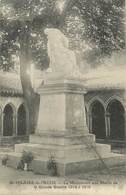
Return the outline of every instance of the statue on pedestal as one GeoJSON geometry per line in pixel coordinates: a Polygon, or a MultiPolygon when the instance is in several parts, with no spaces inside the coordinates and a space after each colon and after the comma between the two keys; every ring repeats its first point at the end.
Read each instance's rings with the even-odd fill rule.
{"type": "Polygon", "coordinates": [[[69,43],[68,39],[59,29],[53,28],[46,28],[45,31],[44,31],[47,36],[48,40],[48,55],[50,59],[50,63],[49,68],[50,72],[54,73],[58,73],[59,75],[66,76],[74,76],[74,74],[78,74],[79,72],[79,70],[77,66],[75,52],[69,49],[69,43]]]}

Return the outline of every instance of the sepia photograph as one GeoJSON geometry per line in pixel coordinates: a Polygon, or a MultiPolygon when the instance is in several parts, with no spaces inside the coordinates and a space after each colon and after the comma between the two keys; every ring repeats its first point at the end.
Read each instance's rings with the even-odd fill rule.
{"type": "Polygon", "coordinates": [[[35,195],[39,194],[56,195],[60,194],[63,195],[97,195],[126,195],[126,4],[126,0],[0,0],[0,195],[35,195]]]}

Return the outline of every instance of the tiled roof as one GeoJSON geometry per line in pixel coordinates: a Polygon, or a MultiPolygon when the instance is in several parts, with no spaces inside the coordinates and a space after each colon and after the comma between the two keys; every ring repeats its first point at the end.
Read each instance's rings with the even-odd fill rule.
{"type": "Polygon", "coordinates": [[[20,79],[19,75],[18,75],[14,73],[8,73],[0,71],[0,94],[3,95],[23,95],[23,93],[20,79]]]}
{"type": "MultiPolygon", "coordinates": [[[[110,69],[105,68],[101,68],[89,71],[89,72],[83,75],[83,78],[85,86],[87,89],[87,91],[98,90],[120,89],[126,89],[126,68],[124,67],[120,68],[120,67],[116,68],[108,68],[110,69]]],[[[0,71],[0,94],[3,95],[23,95],[23,94],[21,83],[20,76],[14,73],[7,73],[0,71]]],[[[34,87],[37,89],[40,84],[42,81],[42,74],[39,70],[39,75],[37,71],[37,77],[35,74],[34,87]]]]}

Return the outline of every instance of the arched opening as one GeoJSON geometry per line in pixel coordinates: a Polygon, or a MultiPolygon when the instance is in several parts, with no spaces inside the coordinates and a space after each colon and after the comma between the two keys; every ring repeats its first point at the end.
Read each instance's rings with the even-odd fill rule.
{"type": "Polygon", "coordinates": [[[8,104],[8,105],[5,106],[4,110],[3,125],[3,136],[12,136],[13,134],[13,110],[12,106],[8,104]]]}
{"type": "Polygon", "coordinates": [[[105,124],[105,113],[103,105],[98,101],[95,101],[92,106],[91,114],[92,118],[92,133],[96,135],[96,138],[101,139],[105,138],[106,137],[105,124]]]}
{"type": "Polygon", "coordinates": [[[21,105],[18,110],[17,125],[17,135],[25,135],[26,133],[26,111],[24,105],[21,105]]]}
{"type": "Polygon", "coordinates": [[[125,128],[124,109],[122,105],[118,100],[113,100],[115,101],[110,102],[108,106],[108,109],[107,109],[110,116],[110,138],[115,139],[123,139],[125,135],[125,128]]]}

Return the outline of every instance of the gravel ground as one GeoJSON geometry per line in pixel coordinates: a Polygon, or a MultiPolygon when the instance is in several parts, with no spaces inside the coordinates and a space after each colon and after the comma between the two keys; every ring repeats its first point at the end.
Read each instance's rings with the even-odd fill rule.
{"type": "Polygon", "coordinates": [[[51,177],[44,175],[35,175],[33,172],[27,171],[16,170],[12,168],[8,167],[7,167],[0,165],[0,184],[8,184],[12,182],[13,183],[23,180],[43,180],[60,180],[62,183],[62,181],[67,179],[69,181],[74,180],[75,182],[80,180],[89,181],[98,181],[105,183],[103,182],[108,182],[112,181],[114,182],[118,181],[120,183],[126,183],[126,166],[124,167],[116,167],[112,169],[108,170],[95,171],[93,172],[83,173],[66,177],[67,178],[51,177]]]}

